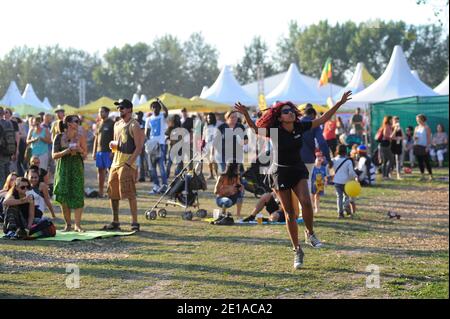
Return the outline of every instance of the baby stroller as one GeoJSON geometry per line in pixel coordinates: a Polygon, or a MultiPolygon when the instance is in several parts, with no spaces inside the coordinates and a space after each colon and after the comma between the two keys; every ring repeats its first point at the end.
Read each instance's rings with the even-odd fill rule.
{"type": "Polygon", "coordinates": [[[200,209],[200,204],[198,198],[198,190],[206,190],[206,182],[202,173],[202,165],[200,161],[193,170],[190,170],[191,163],[195,160],[191,159],[174,179],[170,184],[165,192],[151,209],[145,212],[145,218],[148,220],[155,220],[158,216],[163,218],[167,216],[167,210],[164,208],[157,208],[164,205],[164,207],[171,206],[180,207],[184,209],[182,216],[182,220],[192,220],[194,215],[188,208],[190,207],[197,208],[196,216],[200,218],[205,218],[207,215],[207,211],[203,209],[200,209]]]}
{"type": "Polygon", "coordinates": [[[252,163],[250,167],[243,173],[242,177],[243,181],[242,182],[246,191],[252,192],[257,199],[264,194],[271,191],[270,187],[268,186],[266,176],[260,172],[261,164],[257,163],[252,163]]]}

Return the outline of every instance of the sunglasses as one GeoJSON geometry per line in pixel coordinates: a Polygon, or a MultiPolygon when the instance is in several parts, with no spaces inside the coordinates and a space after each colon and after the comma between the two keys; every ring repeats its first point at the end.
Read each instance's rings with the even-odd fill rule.
{"type": "Polygon", "coordinates": [[[19,189],[22,190],[30,189],[30,188],[29,184],[28,186],[20,186],[19,189]]]}
{"type": "Polygon", "coordinates": [[[68,123],[74,123],[79,124],[80,123],[79,120],[73,120],[68,123]]]}
{"type": "Polygon", "coordinates": [[[294,113],[294,110],[290,109],[283,109],[281,112],[281,113],[287,115],[285,114],[294,113]]]}

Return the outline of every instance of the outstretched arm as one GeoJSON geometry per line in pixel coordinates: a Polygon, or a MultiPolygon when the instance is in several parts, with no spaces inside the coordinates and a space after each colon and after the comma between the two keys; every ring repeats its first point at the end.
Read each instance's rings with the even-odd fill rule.
{"type": "Polygon", "coordinates": [[[348,91],[343,94],[343,95],[340,101],[339,101],[329,110],[323,115],[319,118],[312,121],[312,128],[318,127],[326,122],[331,119],[331,118],[341,106],[351,99],[352,91],[348,91]]]}
{"type": "Polygon", "coordinates": [[[236,111],[244,116],[246,121],[251,129],[257,134],[262,136],[266,137],[266,130],[262,130],[262,132],[258,133],[258,128],[251,118],[247,110],[246,106],[245,106],[239,102],[237,102],[236,104],[235,102],[234,108],[236,111]]]}

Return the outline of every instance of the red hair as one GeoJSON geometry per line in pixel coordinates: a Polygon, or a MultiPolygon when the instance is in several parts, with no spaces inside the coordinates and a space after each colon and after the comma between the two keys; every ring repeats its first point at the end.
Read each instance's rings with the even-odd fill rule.
{"type": "Polygon", "coordinates": [[[283,107],[287,105],[291,107],[298,119],[301,115],[301,114],[297,107],[292,102],[288,101],[285,102],[279,102],[277,103],[266,111],[263,114],[256,122],[256,126],[259,128],[273,128],[278,127],[280,123],[278,119],[281,115],[281,111],[283,107]]]}

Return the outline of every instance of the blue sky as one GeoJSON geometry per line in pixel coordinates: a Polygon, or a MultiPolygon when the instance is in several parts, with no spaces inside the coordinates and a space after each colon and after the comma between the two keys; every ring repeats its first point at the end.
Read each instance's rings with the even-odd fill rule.
{"type": "Polygon", "coordinates": [[[188,1],[176,0],[152,1],[138,0],[38,0],[10,0],[2,2],[2,18],[0,56],[15,46],[26,45],[33,47],[57,44],[63,47],[73,47],[102,54],[109,48],[127,43],[133,44],[140,41],[151,42],[156,37],[166,34],[176,35],[180,40],[185,40],[191,33],[201,31],[208,42],[216,47],[220,53],[219,65],[234,64],[242,57],[244,45],[248,44],[255,35],[259,35],[274,49],[278,39],[287,32],[289,20],[296,20],[301,25],[308,25],[327,18],[332,23],[350,20],[357,22],[377,19],[388,20],[403,20],[411,24],[420,24],[433,23],[437,21],[433,14],[433,5],[438,5],[445,0],[432,0],[432,5],[418,6],[415,0],[342,0],[338,1],[326,0],[278,0],[274,1],[262,0],[192,0],[188,1]]]}

